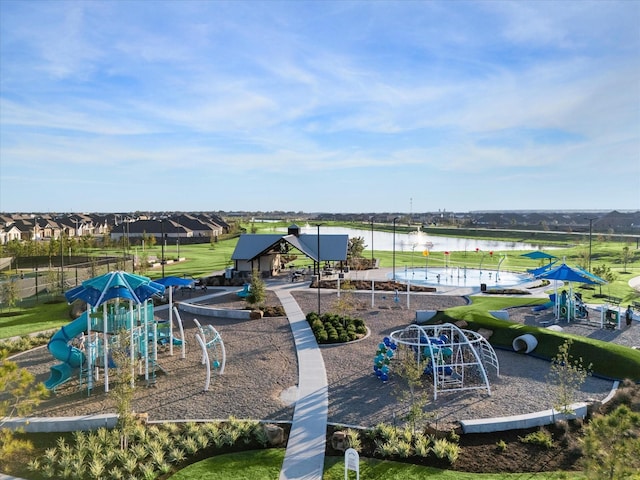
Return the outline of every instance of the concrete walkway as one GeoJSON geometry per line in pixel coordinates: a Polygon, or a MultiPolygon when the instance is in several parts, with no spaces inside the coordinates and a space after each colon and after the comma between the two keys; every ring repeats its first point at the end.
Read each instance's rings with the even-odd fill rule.
{"type": "Polygon", "coordinates": [[[328,411],[328,387],[324,361],[314,335],[307,322],[304,314],[289,291],[293,286],[285,285],[273,289],[281,302],[290,324],[297,352],[299,379],[297,401],[295,405],[292,426],[280,475],[280,480],[321,480],[323,475],[328,411]]]}

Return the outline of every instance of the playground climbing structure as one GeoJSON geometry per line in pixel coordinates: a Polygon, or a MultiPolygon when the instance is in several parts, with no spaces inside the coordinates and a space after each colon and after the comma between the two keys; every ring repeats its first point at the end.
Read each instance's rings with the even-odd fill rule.
{"type": "Polygon", "coordinates": [[[390,341],[397,345],[403,345],[409,348],[398,349],[401,354],[413,356],[414,360],[423,368],[424,374],[432,378],[434,401],[440,392],[483,389],[491,396],[491,390],[488,369],[493,370],[499,377],[499,363],[493,348],[485,338],[473,331],[461,329],[454,324],[446,323],[439,325],[410,325],[404,329],[395,331],[390,334],[390,341]]]}

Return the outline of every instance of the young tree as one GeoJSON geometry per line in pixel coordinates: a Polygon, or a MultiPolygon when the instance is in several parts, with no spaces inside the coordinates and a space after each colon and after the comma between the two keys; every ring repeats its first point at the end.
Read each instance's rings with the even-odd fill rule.
{"type": "Polygon", "coordinates": [[[425,423],[427,419],[431,418],[435,415],[428,413],[424,410],[429,401],[429,395],[424,389],[424,364],[418,362],[415,357],[415,352],[410,347],[399,345],[396,351],[393,367],[394,373],[404,380],[404,384],[397,386],[396,394],[399,402],[408,404],[408,410],[404,418],[411,426],[413,433],[425,423]]]}
{"type": "Polygon", "coordinates": [[[16,438],[12,430],[4,427],[3,419],[14,416],[27,416],[41,400],[47,396],[48,392],[42,383],[34,384],[36,377],[25,369],[19,367],[15,362],[7,360],[8,353],[4,349],[0,353],[0,392],[4,392],[0,403],[0,465],[3,465],[3,473],[10,473],[9,459],[14,463],[20,459],[24,458],[25,464],[29,453],[33,448],[31,442],[16,438]]]}
{"type": "Polygon", "coordinates": [[[584,473],[588,479],[603,480],[634,479],[640,470],[640,413],[631,411],[626,405],[621,405],[612,412],[605,416],[595,416],[584,428],[584,436],[582,440],[584,473]]]}
{"type": "Polygon", "coordinates": [[[575,400],[577,392],[585,381],[591,368],[591,364],[585,368],[581,357],[576,359],[570,353],[571,346],[573,343],[573,339],[568,339],[559,347],[557,355],[552,360],[550,370],[547,378],[555,390],[556,396],[556,403],[552,406],[561,413],[568,414],[574,413],[570,406],[575,400]]]}
{"type": "Polygon", "coordinates": [[[9,308],[13,308],[16,304],[18,299],[18,293],[17,282],[15,278],[12,278],[2,283],[0,292],[2,296],[2,302],[6,304],[9,308]]]}
{"type": "Polygon", "coordinates": [[[624,272],[627,273],[627,264],[633,261],[634,257],[634,252],[630,250],[630,249],[628,245],[623,247],[622,252],[622,261],[624,265],[624,272]]]}
{"type": "MultiPolygon", "coordinates": [[[[604,265],[597,266],[593,268],[593,273],[599,277],[610,283],[616,280],[617,276],[615,272],[613,272],[609,266],[602,264],[604,265]]],[[[599,288],[599,295],[602,295],[602,286],[600,283],[599,288]]]]}
{"type": "Polygon", "coordinates": [[[247,304],[252,308],[258,307],[262,305],[266,298],[266,289],[265,284],[258,270],[254,269],[252,273],[249,292],[246,298],[247,304]]]}
{"type": "Polygon", "coordinates": [[[115,387],[112,391],[112,394],[116,400],[116,407],[118,415],[118,427],[120,431],[122,449],[128,449],[128,441],[133,429],[135,421],[131,406],[134,393],[134,366],[131,360],[130,352],[131,344],[130,331],[123,329],[118,332],[118,343],[112,350],[112,355],[117,368],[118,379],[115,387]]]}

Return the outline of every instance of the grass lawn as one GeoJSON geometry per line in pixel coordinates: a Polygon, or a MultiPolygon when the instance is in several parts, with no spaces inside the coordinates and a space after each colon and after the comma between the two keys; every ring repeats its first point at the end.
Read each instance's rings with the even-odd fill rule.
{"type": "Polygon", "coordinates": [[[55,303],[39,304],[33,307],[27,308],[18,308],[6,309],[0,312],[0,339],[58,328],[70,322],[69,311],[69,307],[65,300],[55,303]]]}
{"type": "Polygon", "coordinates": [[[443,314],[454,319],[467,321],[470,329],[475,330],[485,328],[493,331],[490,341],[492,345],[504,348],[511,349],[514,338],[527,333],[533,334],[538,340],[538,345],[535,352],[536,356],[550,360],[556,355],[561,344],[567,339],[573,339],[571,353],[575,358],[582,357],[585,361],[585,366],[592,363],[592,373],[602,377],[621,380],[627,378],[640,382],[640,351],[612,343],[537,327],[524,325],[498,319],[489,314],[488,310],[497,310],[511,306],[520,306],[536,303],[531,299],[520,297],[516,298],[473,296],[471,305],[456,307],[448,309],[443,314]]]}
{"type": "MultiPolygon", "coordinates": [[[[277,480],[284,457],[284,449],[272,449],[266,450],[245,452],[222,455],[210,458],[189,466],[169,478],[175,480],[277,480]]],[[[437,480],[499,480],[523,478],[523,474],[484,474],[459,472],[395,462],[360,458],[360,479],[365,480],[422,480],[426,478],[437,480]]],[[[325,465],[324,480],[344,480],[344,462],[342,457],[325,457],[325,465]]],[[[558,472],[552,473],[547,472],[536,474],[526,474],[526,478],[551,480],[570,479],[580,480],[586,478],[581,474],[558,472]]],[[[349,478],[355,478],[355,472],[351,472],[349,478]]]]}

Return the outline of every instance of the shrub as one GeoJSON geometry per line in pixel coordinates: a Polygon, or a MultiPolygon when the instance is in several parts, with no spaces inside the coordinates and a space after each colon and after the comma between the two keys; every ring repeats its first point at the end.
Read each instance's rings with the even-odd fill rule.
{"type": "Polygon", "coordinates": [[[542,429],[537,431],[530,433],[524,437],[519,437],[519,439],[522,443],[526,443],[541,446],[550,450],[553,446],[553,439],[551,434],[547,431],[542,429]]]}
{"type": "Polygon", "coordinates": [[[320,316],[315,312],[310,312],[306,317],[309,324],[316,338],[319,343],[343,343],[355,340],[360,336],[366,334],[366,328],[363,320],[337,314],[333,313],[326,313],[320,316]]]}

